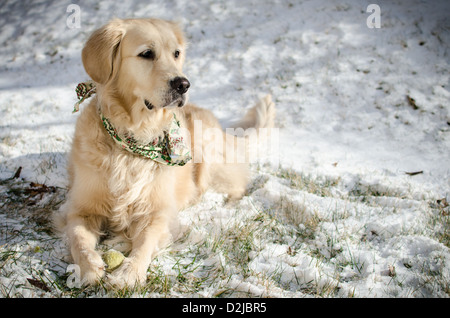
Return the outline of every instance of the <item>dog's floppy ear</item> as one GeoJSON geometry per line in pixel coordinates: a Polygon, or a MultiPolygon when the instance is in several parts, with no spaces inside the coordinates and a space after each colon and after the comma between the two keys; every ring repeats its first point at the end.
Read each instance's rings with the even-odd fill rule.
{"type": "Polygon", "coordinates": [[[167,21],[170,24],[175,35],[179,44],[183,46],[185,46],[187,45],[185,36],[180,26],[177,22],[167,21]]]}
{"type": "Polygon", "coordinates": [[[125,21],[118,19],[114,19],[104,26],[94,32],[89,38],[82,51],[82,62],[87,73],[96,83],[104,84],[109,80],[113,72],[113,64],[119,48],[120,43],[125,33],[125,21]]]}

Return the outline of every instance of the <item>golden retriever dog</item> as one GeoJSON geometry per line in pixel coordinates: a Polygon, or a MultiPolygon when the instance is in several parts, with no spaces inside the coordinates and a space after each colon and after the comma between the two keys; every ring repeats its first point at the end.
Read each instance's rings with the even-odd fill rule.
{"type": "MultiPolygon", "coordinates": [[[[82,59],[85,70],[95,84],[96,93],[78,116],[68,165],[69,189],[67,200],[63,207],[55,216],[55,225],[66,239],[73,261],[79,266],[82,280],[85,284],[93,284],[102,280],[115,287],[130,287],[145,283],[148,268],[155,253],[168,242],[171,236],[170,225],[180,210],[196,202],[208,188],[226,194],[231,199],[237,200],[244,195],[249,177],[248,163],[225,159],[227,151],[246,151],[237,146],[239,140],[248,138],[235,136],[225,133],[218,121],[210,111],[187,103],[187,95],[190,84],[182,69],[186,54],[186,41],[178,25],[168,21],[156,19],[115,19],[92,33],[82,51],[82,59]],[[125,259],[118,269],[108,274],[97,245],[106,234],[114,241],[126,243],[125,259]],[[163,161],[135,152],[137,148],[147,150],[152,148],[163,161]],[[181,148],[181,152],[170,155],[171,146],[181,148]],[[174,126],[177,131],[176,137],[169,137],[174,126]],[[220,136],[206,132],[208,130],[220,131],[220,136]],[[212,154],[215,160],[207,160],[206,153],[212,154]],[[203,136],[196,140],[195,135],[203,136]]],[[[269,128],[273,126],[275,107],[268,95],[251,108],[241,122],[243,128],[269,128]]]]}

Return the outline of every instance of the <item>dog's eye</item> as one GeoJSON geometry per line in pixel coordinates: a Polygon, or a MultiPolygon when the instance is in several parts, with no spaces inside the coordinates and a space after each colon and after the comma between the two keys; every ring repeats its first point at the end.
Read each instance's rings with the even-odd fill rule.
{"type": "Polygon", "coordinates": [[[150,50],[147,50],[139,54],[138,56],[146,59],[151,59],[152,61],[155,57],[155,55],[154,51],[149,49],[150,50]]]}
{"type": "Polygon", "coordinates": [[[174,53],[175,60],[176,59],[180,56],[180,51],[178,50],[177,49],[174,53]]]}

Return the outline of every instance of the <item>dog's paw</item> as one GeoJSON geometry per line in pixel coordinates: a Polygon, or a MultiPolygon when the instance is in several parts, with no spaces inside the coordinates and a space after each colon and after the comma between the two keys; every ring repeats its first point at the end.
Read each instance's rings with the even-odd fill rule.
{"type": "Polygon", "coordinates": [[[107,284],[113,287],[121,289],[127,287],[132,288],[145,283],[146,279],[146,267],[145,269],[140,266],[131,258],[125,258],[125,259],[119,268],[114,271],[106,276],[107,284]]]}
{"type": "Polygon", "coordinates": [[[102,269],[92,269],[84,272],[84,274],[82,274],[82,283],[84,286],[93,285],[94,285],[100,282],[100,281],[105,275],[105,271],[102,269]]]}
{"type": "Polygon", "coordinates": [[[92,285],[98,283],[105,275],[105,265],[101,257],[96,251],[92,251],[82,253],[83,256],[81,260],[78,264],[80,268],[82,280],[83,285],[92,285]]]}

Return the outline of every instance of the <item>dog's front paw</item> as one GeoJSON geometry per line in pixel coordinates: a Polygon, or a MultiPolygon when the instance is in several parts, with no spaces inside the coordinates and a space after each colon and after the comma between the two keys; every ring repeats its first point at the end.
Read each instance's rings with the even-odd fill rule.
{"type": "Polygon", "coordinates": [[[105,273],[105,265],[102,259],[98,253],[93,250],[85,251],[82,252],[78,262],[79,267],[80,267],[82,282],[83,285],[93,285],[97,283],[104,277],[105,273]]]}
{"type": "Polygon", "coordinates": [[[127,287],[132,288],[145,283],[146,279],[146,269],[141,266],[132,258],[125,258],[125,259],[119,268],[114,271],[106,276],[107,283],[112,286],[119,289],[127,287]]]}
{"type": "Polygon", "coordinates": [[[94,285],[100,282],[100,280],[104,277],[105,273],[105,271],[104,270],[100,268],[97,269],[93,268],[95,269],[90,269],[85,271],[83,275],[82,273],[82,284],[86,286],[89,285],[94,285]]]}

